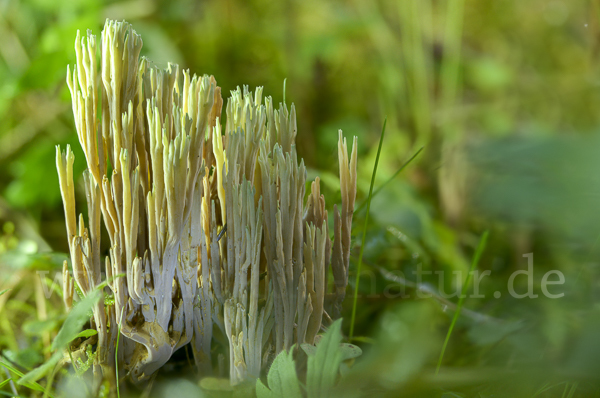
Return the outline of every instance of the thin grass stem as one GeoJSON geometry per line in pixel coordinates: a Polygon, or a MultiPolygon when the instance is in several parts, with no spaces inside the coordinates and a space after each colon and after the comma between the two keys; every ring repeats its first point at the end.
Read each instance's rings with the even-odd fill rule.
{"type": "Polygon", "coordinates": [[[362,263],[362,259],[365,245],[371,201],[373,194],[373,190],[379,161],[381,153],[383,140],[384,138],[387,121],[387,116],[384,121],[375,162],[370,183],[369,195],[367,201],[367,207],[362,238],[359,255],[353,300],[350,328],[349,339],[352,340],[356,315],[358,291],[360,280],[360,276],[362,263]]]}
{"type": "Polygon", "coordinates": [[[437,375],[441,366],[446,348],[455,325],[460,315],[470,280],[473,272],[477,266],[486,245],[489,233],[489,231],[485,231],[482,236],[475,252],[469,272],[467,275],[465,282],[462,287],[461,294],[459,298],[456,310],[453,317],[443,345],[437,365],[435,374],[437,375]]]}
{"type": "MultiPolygon", "coordinates": [[[[376,189],[373,193],[372,197],[374,197],[386,186],[395,179],[395,177],[403,171],[420,153],[425,147],[421,147],[417,152],[398,169],[393,175],[376,189]]],[[[361,204],[354,212],[355,215],[362,210],[367,204],[367,199],[361,203],[361,204]]]]}

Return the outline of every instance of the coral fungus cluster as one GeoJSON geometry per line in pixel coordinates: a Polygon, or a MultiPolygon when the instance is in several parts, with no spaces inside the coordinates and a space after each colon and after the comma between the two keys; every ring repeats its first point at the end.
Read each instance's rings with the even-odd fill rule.
{"type": "Polygon", "coordinates": [[[102,288],[106,297],[93,307],[92,326],[98,331],[94,371],[105,377],[114,374],[115,357],[119,363],[119,370],[136,381],[145,380],[170,359],[174,351],[190,343],[198,370],[207,375],[212,370],[213,332],[226,336],[231,383],[235,384],[258,377],[267,360],[280,351],[301,343],[313,344],[319,329],[339,314],[348,279],[351,225],[356,191],[356,137],[350,154],[340,131],[338,148],[342,210],[334,206],[332,241],[328,225],[328,216],[318,177],[312,183],[306,200],[306,169],[296,152],[296,112],[281,103],[276,109],[270,97],[263,98],[261,87],[251,93],[246,87],[232,91],[225,108],[225,126],[221,126],[223,101],[214,76],[195,76],[173,64],[162,70],[140,55],[143,40],[126,22],[107,21],[101,36],[99,63],[97,38],[88,31],[86,37],[77,36],[75,44],[77,63],[67,74],[77,132],[88,166],[83,175],[89,219],[77,218],[73,174],[74,154],[68,146],[64,153],[57,147],[57,163],[66,219],[72,269],[64,262],[64,296],[67,307],[72,306],[76,291],[84,296],[102,288]],[[101,251],[102,223],[110,240],[109,254],[103,258],[101,251]]]}

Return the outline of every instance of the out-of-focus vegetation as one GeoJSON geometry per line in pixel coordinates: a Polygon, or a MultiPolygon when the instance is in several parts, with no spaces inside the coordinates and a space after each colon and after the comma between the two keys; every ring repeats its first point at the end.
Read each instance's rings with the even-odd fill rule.
{"type": "MultiPolygon", "coordinates": [[[[365,353],[346,370],[357,377],[344,376],[346,391],[393,396],[482,397],[588,397],[600,395],[600,208],[600,1],[552,0],[395,0],[281,1],[247,0],[167,1],[135,0],[122,2],[34,0],[2,0],[0,6],[0,226],[0,346],[2,358],[25,373],[51,357],[50,344],[65,316],[54,274],[60,270],[67,242],[53,147],[69,143],[79,152],[65,79],[66,65],[75,63],[73,45],[76,29],[100,31],[105,18],[127,19],[144,38],[143,54],[164,67],[169,59],[195,72],[213,74],[225,94],[240,84],[261,85],[278,103],[283,97],[283,81],[287,78],[286,101],[295,103],[298,115],[298,150],[313,175],[318,171],[331,198],[339,191],[336,158],[337,128],[359,138],[359,205],[367,196],[383,119],[387,116],[387,129],[374,188],[387,181],[408,158],[424,145],[423,152],[373,199],[366,240],[354,336],[365,353]],[[492,272],[478,286],[483,298],[467,298],[437,375],[434,370],[458,299],[441,297],[440,274],[447,293],[460,287],[451,271],[462,271],[463,280],[483,230],[490,230],[489,242],[477,268],[492,272]],[[507,293],[510,274],[527,269],[526,253],[533,253],[533,290],[539,297],[516,299],[507,293]],[[550,270],[561,270],[566,283],[548,287],[553,294],[564,293],[564,298],[546,299],[541,290],[543,275],[550,270]],[[418,281],[413,271],[433,271],[418,281]],[[434,298],[419,298],[433,289],[434,298]]],[[[198,394],[199,385],[172,375],[186,360],[183,353],[162,370],[154,387],[157,394],[176,388],[198,394]]],[[[65,375],[73,370],[65,368],[52,376],[58,391],[71,391],[75,382],[65,375]]],[[[364,207],[354,215],[355,260],[358,256],[365,213],[364,207]]],[[[348,333],[352,301],[349,288],[342,330],[348,333]]],[[[519,294],[528,291],[525,274],[514,279],[519,294]]],[[[76,176],[84,169],[83,154],[77,154],[76,176]]],[[[27,395],[29,390],[15,384],[18,394],[27,395]]],[[[351,266],[351,285],[355,279],[356,260],[351,266]]],[[[0,384],[10,375],[0,368],[0,384]]],[[[0,392],[14,391],[8,382],[0,392]]]]}

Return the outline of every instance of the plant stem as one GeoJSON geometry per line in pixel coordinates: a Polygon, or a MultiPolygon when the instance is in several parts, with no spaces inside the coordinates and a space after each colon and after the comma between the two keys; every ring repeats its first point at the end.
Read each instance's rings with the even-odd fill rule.
{"type": "Polygon", "coordinates": [[[449,339],[459,316],[461,311],[472,274],[477,265],[484,250],[488,239],[489,231],[486,230],[483,234],[480,240],[472,261],[471,267],[461,290],[461,294],[459,297],[458,304],[445,339],[436,368],[436,375],[438,374],[449,339]]]}
{"type": "Polygon", "coordinates": [[[364,226],[362,239],[358,261],[356,279],[354,293],[350,328],[349,339],[352,340],[354,330],[354,326],[356,314],[358,290],[359,286],[362,261],[366,238],[371,201],[373,194],[373,190],[376,174],[381,153],[382,145],[385,133],[385,130],[387,122],[387,117],[386,117],[383,125],[374,167],[372,174],[368,198],[367,201],[367,207],[364,226]]]}
{"type": "MultiPolygon", "coordinates": [[[[372,197],[374,197],[386,186],[400,173],[417,157],[424,148],[425,147],[421,147],[416,153],[397,170],[393,175],[376,189],[373,193],[372,197]]],[[[367,203],[367,199],[355,210],[354,214],[356,214],[364,208],[367,203]]]]}

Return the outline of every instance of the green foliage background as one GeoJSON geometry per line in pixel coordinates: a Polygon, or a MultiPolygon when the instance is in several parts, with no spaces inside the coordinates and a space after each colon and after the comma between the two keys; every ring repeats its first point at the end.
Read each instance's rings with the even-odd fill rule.
{"type": "MultiPolygon", "coordinates": [[[[105,18],[128,20],[145,40],[142,53],[161,66],[171,60],[197,73],[214,74],[225,95],[238,85],[261,86],[277,102],[283,99],[283,80],[287,79],[286,101],[295,103],[298,114],[298,151],[309,167],[309,177],[321,175],[329,209],[339,200],[336,150],[337,128],[359,139],[359,205],[366,198],[382,123],[387,115],[387,128],[375,188],[387,181],[403,163],[423,145],[423,153],[373,198],[364,255],[354,336],[366,354],[351,367],[360,377],[345,377],[347,388],[377,395],[511,397],[598,396],[600,367],[600,270],[598,241],[600,237],[600,134],[600,2],[596,0],[328,0],[216,0],[196,1],[4,0],[0,2],[0,225],[0,291],[11,289],[0,296],[0,347],[2,355],[27,370],[50,358],[50,344],[65,316],[57,293],[45,301],[44,290],[56,288],[52,281],[68,248],[54,158],[54,145],[69,143],[79,152],[65,79],[66,65],[75,62],[73,46],[76,30],[100,32],[105,18]],[[461,271],[463,280],[482,231],[490,230],[489,242],[478,267],[492,272],[479,284],[483,298],[467,298],[437,376],[435,366],[458,298],[419,298],[426,287],[450,292],[460,287],[451,271],[461,271]],[[533,253],[535,299],[515,299],[508,294],[507,283],[512,272],[527,268],[526,253],[533,253]],[[542,276],[550,270],[561,270],[566,283],[549,287],[552,292],[566,294],[560,299],[547,299],[540,293],[542,276]],[[419,281],[413,272],[419,269],[433,272],[419,281]]],[[[353,236],[361,237],[365,211],[355,214],[353,236]]],[[[517,292],[527,291],[525,276],[516,278],[517,292]]],[[[348,333],[351,309],[347,307],[342,330],[348,333]]],[[[83,171],[83,153],[77,154],[76,173],[83,171]]],[[[356,260],[352,265],[348,298],[353,290],[356,260]]],[[[353,255],[358,256],[360,242],[356,239],[353,255]]]]}

